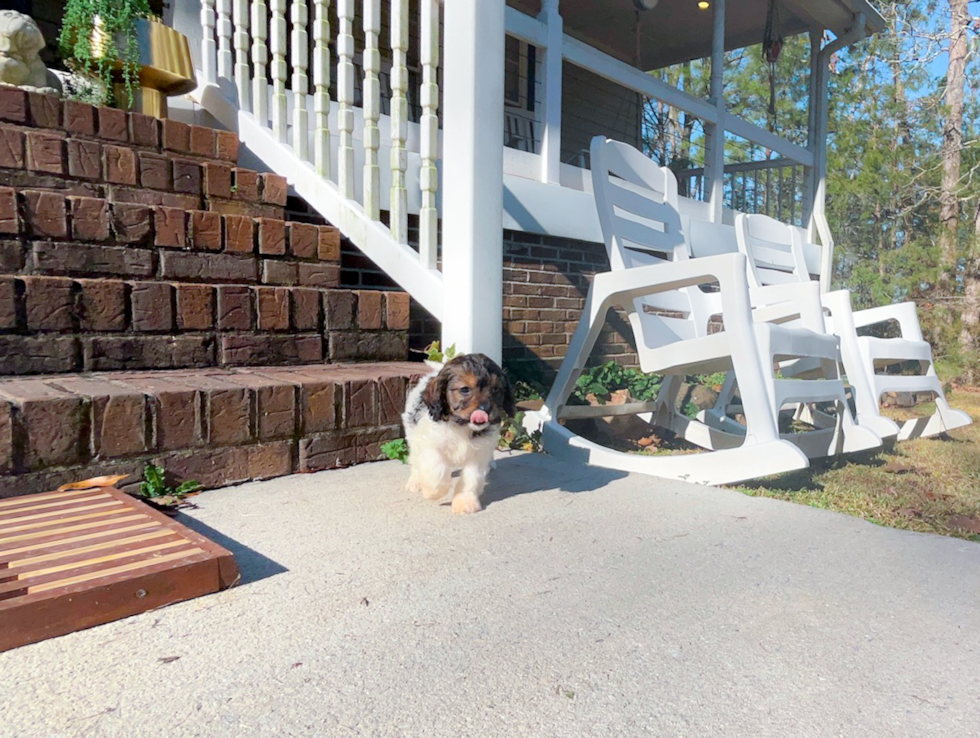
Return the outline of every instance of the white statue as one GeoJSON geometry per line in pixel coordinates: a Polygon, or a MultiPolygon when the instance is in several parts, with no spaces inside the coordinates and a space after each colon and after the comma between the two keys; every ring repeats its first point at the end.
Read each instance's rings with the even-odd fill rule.
{"type": "Polygon", "coordinates": [[[16,11],[0,10],[0,83],[46,93],[62,94],[62,85],[60,79],[52,72],[47,69],[38,54],[45,46],[44,38],[38,26],[31,17],[16,11]]]}

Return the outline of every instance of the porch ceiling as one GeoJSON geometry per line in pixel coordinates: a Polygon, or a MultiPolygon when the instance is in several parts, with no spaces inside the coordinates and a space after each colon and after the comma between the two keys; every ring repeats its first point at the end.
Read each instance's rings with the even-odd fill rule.
{"type": "MultiPolygon", "coordinates": [[[[559,8],[567,33],[626,62],[647,70],[651,70],[694,59],[710,56],[712,39],[712,12],[698,9],[696,0],[661,0],[655,9],[640,13],[641,52],[638,65],[636,58],[636,11],[632,0],[560,0],[559,8]]],[[[883,30],[885,22],[866,0],[778,0],[780,31],[784,37],[827,29],[839,36],[850,29],[855,13],[864,12],[866,20],[866,31],[869,35],[883,30]]],[[[727,0],[725,49],[732,50],[761,43],[764,32],[769,0],[727,0]]],[[[534,16],[540,11],[540,0],[507,0],[507,4],[534,16]]]]}

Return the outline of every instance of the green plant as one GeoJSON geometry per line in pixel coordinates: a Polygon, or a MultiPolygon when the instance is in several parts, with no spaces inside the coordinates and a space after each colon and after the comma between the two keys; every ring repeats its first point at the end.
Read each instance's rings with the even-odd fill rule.
{"type": "Polygon", "coordinates": [[[709,374],[700,374],[695,377],[697,383],[712,387],[724,384],[727,376],[726,372],[717,372],[709,374]]]}
{"type": "Polygon", "coordinates": [[[59,42],[61,53],[74,71],[97,82],[96,88],[102,91],[100,103],[120,105],[121,101],[113,99],[113,74],[119,67],[128,96],[128,107],[133,107],[140,68],[140,50],[136,33],[136,19],[152,17],[148,0],[67,0],[59,42]],[[121,41],[122,49],[116,46],[121,41]]]}
{"type": "Polygon", "coordinates": [[[184,481],[175,488],[170,486],[166,482],[166,471],[161,467],[148,463],[144,469],[144,480],[140,485],[140,496],[152,500],[158,500],[169,497],[178,502],[188,495],[201,489],[202,485],[198,482],[192,480],[184,481]]]}
{"type": "Polygon", "coordinates": [[[459,355],[455,343],[444,351],[441,350],[439,341],[434,341],[424,348],[423,351],[426,355],[427,360],[440,363],[448,362],[459,355]]]}
{"type": "Polygon", "coordinates": [[[513,418],[506,419],[498,443],[498,448],[502,450],[517,450],[539,452],[543,450],[541,444],[541,435],[539,430],[529,434],[523,426],[524,411],[518,411],[513,418]]]}
{"type": "Polygon", "coordinates": [[[405,439],[396,439],[382,444],[381,451],[388,459],[401,461],[403,463],[407,463],[409,452],[408,446],[405,439]]]}
{"type": "Polygon", "coordinates": [[[646,374],[635,368],[624,368],[612,361],[604,364],[584,370],[577,380],[574,395],[580,402],[587,402],[587,395],[594,395],[599,402],[603,404],[609,400],[613,392],[624,389],[628,390],[632,398],[639,401],[647,401],[655,399],[662,384],[662,377],[654,374],[646,374]]]}

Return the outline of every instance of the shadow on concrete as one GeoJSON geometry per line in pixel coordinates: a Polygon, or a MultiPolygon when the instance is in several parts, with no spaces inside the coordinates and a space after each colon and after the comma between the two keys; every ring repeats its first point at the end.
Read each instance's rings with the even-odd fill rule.
{"type": "Polygon", "coordinates": [[[545,454],[531,453],[515,453],[496,460],[496,468],[490,472],[487,487],[480,499],[485,506],[518,495],[554,489],[574,493],[600,489],[617,479],[626,477],[627,473],[578,464],[563,462],[545,454]]]}
{"type": "Polygon", "coordinates": [[[248,584],[289,571],[285,567],[260,553],[230,538],[200,521],[181,513],[176,520],[228,550],[233,554],[241,572],[241,580],[237,586],[248,584]]]}

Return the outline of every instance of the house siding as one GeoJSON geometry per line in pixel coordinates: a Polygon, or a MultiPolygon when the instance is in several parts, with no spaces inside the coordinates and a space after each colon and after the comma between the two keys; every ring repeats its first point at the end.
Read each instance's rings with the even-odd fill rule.
{"type": "Polygon", "coordinates": [[[641,140],[641,119],[642,103],[640,95],[579,67],[566,62],[563,66],[563,96],[561,160],[566,163],[577,163],[580,154],[587,155],[591,139],[597,135],[603,135],[639,147],[641,140]]]}

